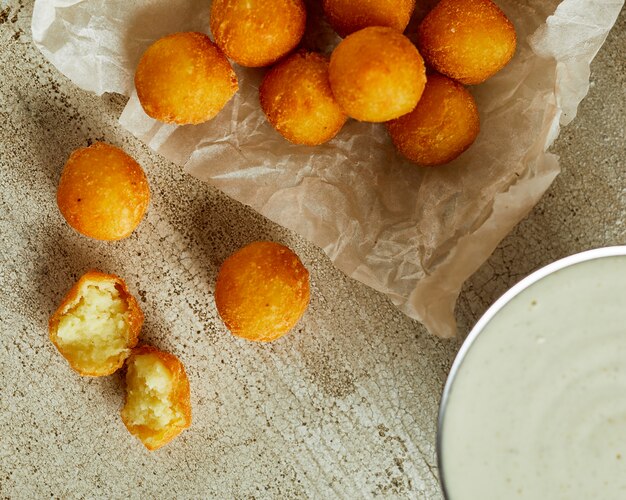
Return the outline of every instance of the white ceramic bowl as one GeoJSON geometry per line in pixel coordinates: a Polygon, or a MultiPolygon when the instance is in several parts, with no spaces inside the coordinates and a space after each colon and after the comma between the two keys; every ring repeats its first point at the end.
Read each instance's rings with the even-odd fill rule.
{"type": "Polygon", "coordinates": [[[626,246],[597,249],[571,256],[551,264],[530,275],[507,292],[480,319],[463,344],[454,362],[445,387],[440,408],[437,447],[440,477],[445,496],[450,500],[529,499],[626,499],[626,246]]]}

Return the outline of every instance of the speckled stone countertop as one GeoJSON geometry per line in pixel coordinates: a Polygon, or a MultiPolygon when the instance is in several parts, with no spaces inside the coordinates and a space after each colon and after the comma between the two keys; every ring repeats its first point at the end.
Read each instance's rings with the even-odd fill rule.
{"type": "MultiPolygon", "coordinates": [[[[116,125],[125,100],[118,96],[99,97],[79,90],[48,64],[30,42],[31,4],[25,0],[0,1],[0,409],[0,497],[112,497],[116,498],[193,497],[390,497],[439,498],[435,448],[437,406],[446,376],[461,340],[440,341],[393,308],[386,298],[339,273],[320,250],[154,155],[116,125]],[[178,355],[187,367],[192,388],[194,425],[170,445],[150,455],[125,429],[118,415],[124,394],[121,375],[86,380],[74,375],[47,339],[47,317],[80,274],[93,267],[122,275],[139,298],[147,318],[141,338],[178,355]],[[255,239],[274,239],[293,247],[312,273],[312,305],[295,333],[267,346],[247,343],[228,334],[217,317],[211,293],[218,266],[225,257],[244,244],[255,239]],[[72,150],[96,139],[117,143],[140,161],[147,173],[154,196],[147,217],[130,239],[111,244],[90,241],[73,232],[64,222],[55,204],[55,190],[62,166],[72,150]]],[[[535,269],[558,258],[593,247],[626,243],[626,14],[624,10],[592,67],[592,89],[580,107],[578,119],[563,131],[553,151],[560,154],[563,171],[542,201],[499,247],[485,265],[466,283],[458,304],[458,319],[463,336],[498,295],[535,269]]]]}

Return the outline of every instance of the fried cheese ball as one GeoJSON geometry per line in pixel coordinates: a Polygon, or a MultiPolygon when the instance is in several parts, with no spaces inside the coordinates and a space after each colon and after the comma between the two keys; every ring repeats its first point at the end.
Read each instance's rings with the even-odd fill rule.
{"type": "Polygon", "coordinates": [[[190,385],[183,365],[176,356],[159,350],[151,346],[141,346],[133,351],[127,362],[126,385],[126,401],[121,413],[122,420],[130,433],[138,438],[148,450],[153,451],[168,443],[191,425],[190,385]]]}
{"type": "Polygon", "coordinates": [[[331,56],[329,68],[329,78],[332,91],[338,103],[349,116],[361,121],[382,122],[396,118],[411,111],[420,99],[426,82],[424,62],[418,51],[408,38],[391,28],[383,27],[369,27],[348,36],[336,47],[331,56]]]}
{"type": "Polygon", "coordinates": [[[277,131],[293,144],[318,145],[331,140],[340,130],[348,118],[334,99],[328,78],[328,61],[320,54],[312,52],[298,52],[281,61],[266,74],[260,87],[260,104],[268,120],[277,131]]]}
{"type": "Polygon", "coordinates": [[[434,73],[429,74],[423,95],[413,111],[387,123],[387,127],[393,142],[400,153],[415,163],[426,166],[440,165],[452,161],[467,149],[475,140],[479,132],[479,116],[475,102],[469,91],[462,85],[442,75],[434,73]]]}
{"type": "Polygon", "coordinates": [[[392,28],[400,32],[404,31],[408,24],[415,7],[415,0],[323,0],[323,8],[326,18],[333,29],[342,37],[370,26],[382,26],[392,28]]]}
{"type": "Polygon", "coordinates": [[[109,144],[98,142],[89,147],[76,150],[71,155],[63,169],[57,191],[57,204],[63,216],[71,227],[83,235],[100,240],[118,240],[129,236],[140,223],[147,209],[151,197],[147,179],[140,165],[122,150],[109,144]]]}
{"type": "Polygon", "coordinates": [[[49,319],[49,338],[75,371],[84,376],[103,376],[112,374],[121,367],[137,343],[139,332],[143,323],[143,314],[137,302],[129,291],[124,281],[117,276],[92,270],[83,275],[67,294],[59,307],[49,319]]]}
{"type": "Polygon", "coordinates": [[[219,272],[215,292],[215,299],[218,312],[228,329],[235,335],[253,341],[272,341],[282,336],[294,327],[307,308],[310,296],[309,283],[309,274],[296,254],[286,247],[275,242],[259,241],[250,244],[237,251],[224,262],[219,272]]]}
{"type": "Polygon", "coordinates": [[[441,73],[466,85],[472,85],[481,83],[502,69],[513,57],[516,47],[516,33],[513,25],[497,5],[490,0],[441,0],[422,21],[418,29],[417,37],[419,50],[428,64],[441,73]]]}
{"type": "Polygon", "coordinates": [[[188,124],[199,124],[214,118],[238,90],[237,78],[230,63],[219,48],[204,33],[190,32],[182,32],[166,36],[153,43],[144,53],[135,72],[135,84],[139,100],[146,114],[155,119],[165,123],[188,124]]]}
{"type": "Polygon", "coordinates": [[[253,67],[268,66],[284,56],[297,46],[304,34],[306,22],[306,10],[302,0],[214,0],[211,5],[210,20],[210,28],[216,43],[228,57],[242,66],[253,67]]]}

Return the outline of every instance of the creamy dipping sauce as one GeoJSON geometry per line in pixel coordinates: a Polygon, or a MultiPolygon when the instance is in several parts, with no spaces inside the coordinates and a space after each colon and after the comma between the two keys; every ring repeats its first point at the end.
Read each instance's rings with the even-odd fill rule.
{"type": "MultiPolygon", "coordinates": [[[[626,255],[616,255],[580,262],[543,277],[520,292],[488,321],[459,364],[444,402],[440,424],[440,461],[442,477],[449,500],[568,499],[626,499],[626,255]]],[[[626,254],[626,246],[616,250],[626,254]]]]}

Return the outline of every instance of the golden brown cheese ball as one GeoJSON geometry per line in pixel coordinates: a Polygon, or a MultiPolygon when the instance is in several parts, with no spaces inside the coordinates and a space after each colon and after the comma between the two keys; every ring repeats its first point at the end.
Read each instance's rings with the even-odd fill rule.
{"type": "Polygon", "coordinates": [[[124,281],[117,276],[94,271],[89,271],[81,277],[64,298],[61,304],[49,320],[49,338],[74,370],[83,376],[103,376],[111,374],[121,367],[137,343],[139,332],[143,323],[143,314],[137,302],[129,291],[124,281]]]}
{"type": "Polygon", "coordinates": [[[138,438],[148,450],[153,451],[168,443],[191,425],[190,385],[183,364],[176,356],[159,350],[151,346],[142,346],[134,350],[127,362],[126,385],[126,401],[121,413],[122,420],[130,433],[138,438]]]}
{"type": "Polygon", "coordinates": [[[260,101],[263,111],[274,128],[289,141],[296,144],[317,145],[329,141],[338,133],[346,121],[347,117],[333,96],[328,78],[328,61],[320,54],[312,52],[299,52],[290,56],[273,67],[265,76],[260,87],[260,101]]]}
{"type": "Polygon", "coordinates": [[[516,47],[516,34],[513,25],[496,4],[489,0],[441,0],[424,19],[418,29],[418,47],[426,62],[440,73],[467,85],[479,84],[501,70],[513,57],[516,47]]]}
{"type": "Polygon", "coordinates": [[[214,0],[211,6],[210,27],[216,43],[228,57],[244,67],[260,67],[272,64],[296,47],[304,34],[306,22],[306,10],[302,0],[214,0]]]}
{"type": "Polygon", "coordinates": [[[415,7],[415,0],[323,0],[323,7],[326,18],[333,29],[342,37],[370,26],[379,26],[390,27],[402,33],[407,26],[415,7]]]}
{"type": "Polygon", "coordinates": [[[154,42],[144,53],[137,68],[135,76],[135,84],[139,100],[146,114],[155,119],[166,123],[187,124],[199,124],[214,118],[238,90],[237,78],[230,63],[219,48],[204,33],[190,32],[170,34],[154,42]]]}
{"type": "Polygon", "coordinates": [[[338,103],[349,116],[361,121],[382,122],[396,118],[411,111],[420,99],[426,80],[424,63],[417,49],[406,37],[391,28],[381,27],[369,27],[349,35],[336,47],[331,56],[329,68],[329,79],[333,93],[338,103]]]}
{"type": "Polygon", "coordinates": [[[395,147],[411,161],[426,166],[440,165],[453,160],[466,150],[475,140],[479,132],[479,116],[475,102],[469,91],[460,84],[442,75],[434,73],[428,75],[428,80],[423,95],[413,111],[386,124],[395,147]]]}
{"type": "Polygon", "coordinates": [[[140,223],[147,209],[151,197],[147,179],[140,165],[122,150],[109,144],[98,142],[89,147],[78,149],[72,153],[62,172],[57,192],[57,203],[62,214],[70,226],[83,235],[100,240],[118,240],[129,236],[140,223]]]}
{"type": "Polygon", "coordinates": [[[235,335],[254,341],[272,341],[282,336],[294,327],[307,308],[310,296],[309,285],[309,274],[296,254],[283,245],[274,242],[261,241],[250,244],[231,255],[223,264],[219,272],[215,292],[215,299],[218,312],[228,329],[235,335]]]}

